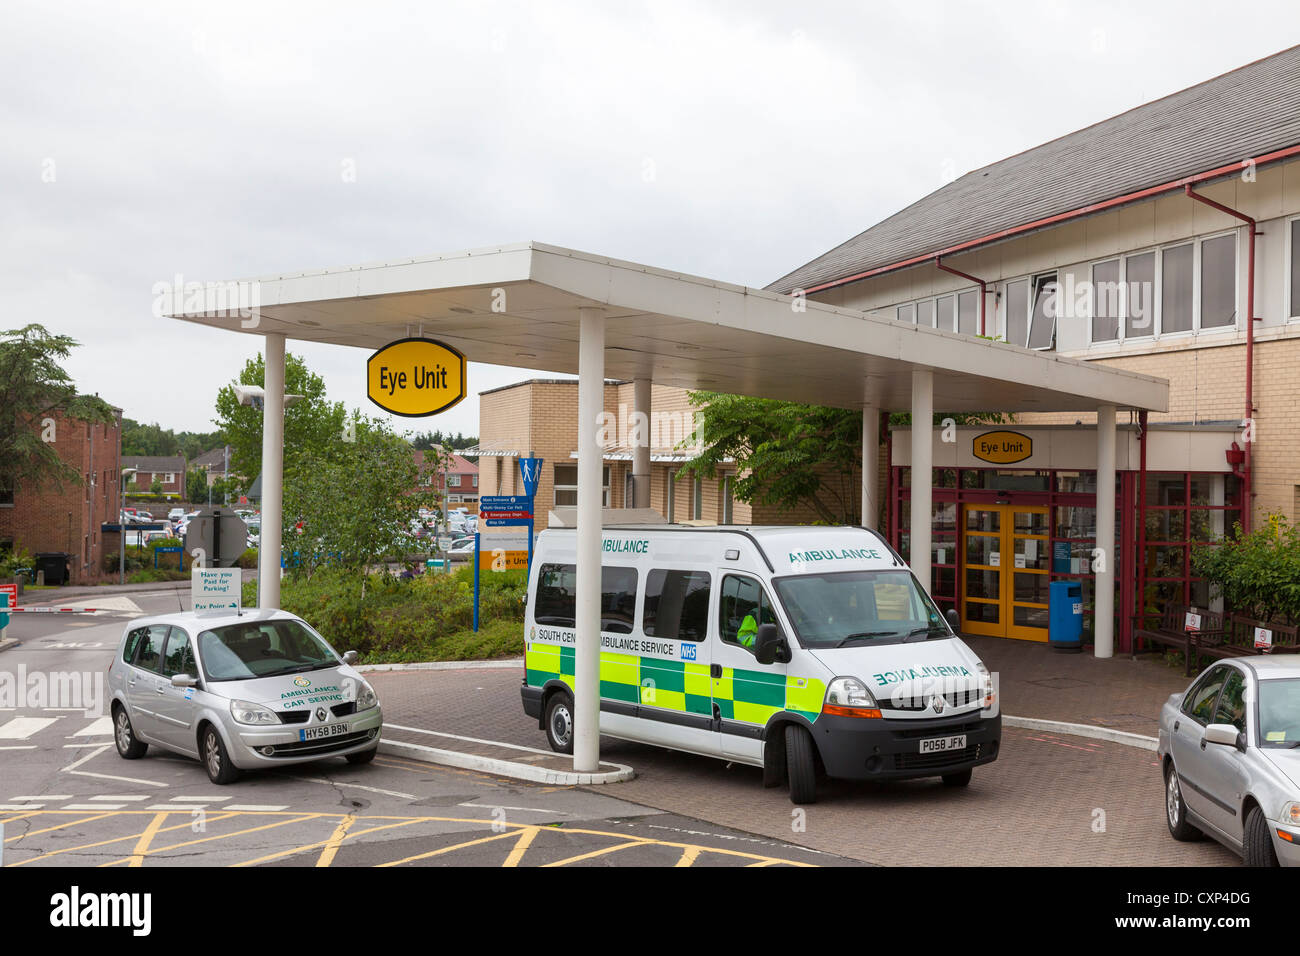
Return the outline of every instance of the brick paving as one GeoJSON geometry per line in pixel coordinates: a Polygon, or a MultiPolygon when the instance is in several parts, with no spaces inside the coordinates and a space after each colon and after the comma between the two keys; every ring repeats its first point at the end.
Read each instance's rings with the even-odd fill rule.
{"type": "MultiPolygon", "coordinates": [[[[599,788],[601,793],[727,827],[868,862],[889,865],[1236,865],[1238,857],[1211,841],[1181,845],[1171,839],[1164,824],[1161,777],[1153,752],[1092,739],[1005,727],[1002,753],[995,763],[977,769],[972,784],[964,790],[945,789],[936,779],[887,784],[823,783],[817,803],[798,816],[784,789],[764,789],[757,769],[604,738],[601,759],[633,765],[639,775],[634,780],[599,788]]],[[[1090,723],[1151,735],[1163,700],[1186,685],[1180,673],[1155,659],[1099,661],[1086,655],[1063,655],[1043,646],[976,638],[969,642],[1000,678],[1004,713],[1090,723]]],[[[522,711],[519,694],[520,668],[375,673],[368,675],[380,693],[388,722],[545,749],[545,735],[522,711]]]]}

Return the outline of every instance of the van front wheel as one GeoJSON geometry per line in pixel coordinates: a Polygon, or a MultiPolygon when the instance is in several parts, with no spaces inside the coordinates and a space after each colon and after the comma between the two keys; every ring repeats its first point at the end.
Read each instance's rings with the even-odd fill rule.
{"type": "Polygon", "coordinates": [[[573,701],[568,693],[562,691],[554,694],[548,699],[545,710],[545,725],[548,742],[551,748],[558,753],[573,754],[574,733],[573,701]]]}
{"type": "Polygon", "coordinates": [[[795,724],[788,724],[785,729],[786,759],[791,801],[796,804],[811,804],[816,802],[816,765],[813,742],[807,731],[802,727],[795,724]]]}

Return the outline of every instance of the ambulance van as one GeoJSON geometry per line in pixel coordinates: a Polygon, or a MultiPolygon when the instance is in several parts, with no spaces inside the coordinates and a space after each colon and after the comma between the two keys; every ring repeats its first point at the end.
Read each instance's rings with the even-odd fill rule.
{"type": "MultiPolygon", "coordinates": [[[[968,785],[974,767],[997,759],[1001,725],[994,682],[987,668],[957,635],[898,555],[877,532],[859,527],[683,527],[662,525],[603,528],[600,657],[600,733],[613,737],[761,767],[765,787],[787,783],[794,803],[814,802],[818,771],[836,779],[879,780],[939,776],[947,786],[968,785]]],[[[576,530],[546,530],[539,537],[530,574],[525,625],[524,711],[537,720],[554,751],[572,753],[574,729],[576,530]]]]}

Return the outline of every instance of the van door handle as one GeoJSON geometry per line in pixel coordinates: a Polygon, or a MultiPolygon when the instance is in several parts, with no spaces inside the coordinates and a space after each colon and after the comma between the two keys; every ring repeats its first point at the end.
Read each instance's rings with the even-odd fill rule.
{"type": "Polygon", "coordinates": [[[721,678],[723,674],[721,665],[715,663],[710,666],[710,674],[711,678],[721,678]]]}

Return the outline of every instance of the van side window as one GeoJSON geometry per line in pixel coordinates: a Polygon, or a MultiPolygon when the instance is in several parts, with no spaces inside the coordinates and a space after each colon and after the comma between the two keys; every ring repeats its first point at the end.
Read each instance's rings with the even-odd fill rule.
{"type": "Polygon", "coordinates": [[[777,623],[770,599],[758,581],[747,576],[728,575],[723,578],[720,605],[720,634],[724,642],[752,649],[758,625],[765,623],[777,623]]]}
{"type": "MultiPolygon", "coordinates": [[[[534,618],[537,623],[565,627],[575,627],[576,566],[571,564],[543,564],[540,569],[534,608],[534,618]]],[[[631,633],[633,628],[638,574],[634,568],[604,566],[602,570],[601,630],[615,633],[631,633]]]]}
{"type": "Polygon", "coordinates": [[[643,613],[643,629],[646,635],[694,642],[704,641],[707,634],[707,619],[711,582],[711,574],[701,571],[653,569],[648,574],[643,613]]]}

